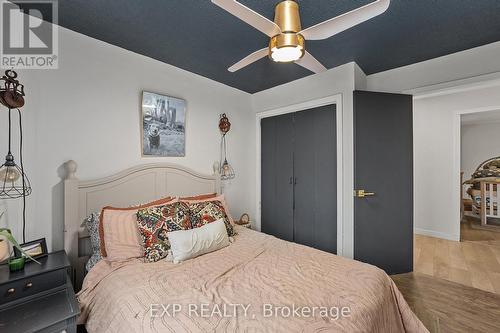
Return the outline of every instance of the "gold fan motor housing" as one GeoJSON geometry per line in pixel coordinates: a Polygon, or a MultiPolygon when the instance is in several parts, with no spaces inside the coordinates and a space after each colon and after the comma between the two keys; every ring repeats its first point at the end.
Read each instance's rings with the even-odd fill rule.
{"type": "Polygon", "coordinates": [[[280,28],[283,33],[297,33],[302,30],[301,27],[299,8],[298,4],[294,1],[289,0],[285,0],[276,5],[275,10],[275,16],[274,21],[280,28]]]}
{"type": "Polygon", "coordinates": [[[282,33],[271,38],[269,44],[269,56],[271,56],[271,51],[274,47],[278,48],[287,47],[292,47],[301,46],[303,57],[305,50],[305,41],[302,35],[297,33],[302,30],[301,27],[299,8],[298,4],[294,1],[290,0],[285,0],[276,5],[274,22],[280,27],[282,33]]]}

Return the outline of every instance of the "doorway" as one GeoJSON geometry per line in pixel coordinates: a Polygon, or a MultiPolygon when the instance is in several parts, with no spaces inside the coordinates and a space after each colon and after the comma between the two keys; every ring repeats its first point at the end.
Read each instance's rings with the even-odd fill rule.
{"type": "MultiPolygon", "coordinates": [[[[469,286],[490,292],[500,294],[499,271],[500,273],[500,233],[491,226],[481,227],[481,207],[491,207],[489,200],[484,203],[481,194],[481,177],[486,176],[484,180],[493,180],[488,177],[496,172],[496,157],[500,156],[500,150],[498,144],[500,137],[500,108],[490,108],[456,111],[453,127],[455,132],[454,141],[455,150],[454,155],[453,175],[456,180],[455,188],[443,189],[442,195],[450,194],[457,199],[457,206],[453,208],[456,224],[459,230],[459,239],[452,240],[434,237],[430,235],[415,235],[415,271],[424,274],[469,286]]],[[[488,217],[489,224],[495,224],[495,218],[488,217]]],[[[492,208],[493,212],[498,211],[495,203],[492,208]]],[[[498,192],[495,185],[492,192],[498,192]]]]}
{"type": "Polygon", "coordinates": [[[500,246],[500,214],[498,204],[500,185],[500,144],[500,110],[472,113],[461,115],[461,144],[460,157],[461,169],[461,218],[460,237],[461,241],[472,241],[483,242],[487,244],[500,246]]]}

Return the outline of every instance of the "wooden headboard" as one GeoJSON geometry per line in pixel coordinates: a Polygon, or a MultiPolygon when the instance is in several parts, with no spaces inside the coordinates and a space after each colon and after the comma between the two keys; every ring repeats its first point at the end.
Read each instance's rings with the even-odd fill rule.
{"type": "Polygon", "coordinates": [[[84,219],[90,214],[98,211],[105,206],[126,207],[149,202],[167,196],[189,196],[206,193],[221,193],[221,187],[218,163],[214,163],[214,173],[210,175],[201,174],[180,165],[161,163],[139,165],[110,176],[98,179],[81,181],[76,177],[77,165],[76,161],[69,161],[64,164],[66,175],[64,181],[64,247],[72,265],[72,276],[75,289],[79,290],[84,276],[84,266],[90,255],[89,237],[83,223],[84,219]]]}

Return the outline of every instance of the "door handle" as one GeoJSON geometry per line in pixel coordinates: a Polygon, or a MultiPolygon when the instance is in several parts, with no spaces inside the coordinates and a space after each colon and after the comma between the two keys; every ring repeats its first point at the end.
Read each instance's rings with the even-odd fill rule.
{"type": "Polygon", "coordinates": [[[367,192],[363,189],[359,190],[354,190],[354,197],[362,198],[370,196],[375,196],[375,193],[373,192],[367,192]]]}

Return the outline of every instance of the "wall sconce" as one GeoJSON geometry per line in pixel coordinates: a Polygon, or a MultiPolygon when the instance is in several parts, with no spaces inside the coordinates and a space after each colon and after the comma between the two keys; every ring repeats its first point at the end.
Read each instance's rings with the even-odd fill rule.
{"type": "Polygon", "coordinates": [[[221,180],[229,180],[235,178],[235,174],[234,170],[227,160],[227,153],[226,134],[230,131],[231,124],[226,114],[221,114],[219,124],[219,129],[222,135],[221,140],[221,147],[220,166],[220,170],[221,180]]]}

